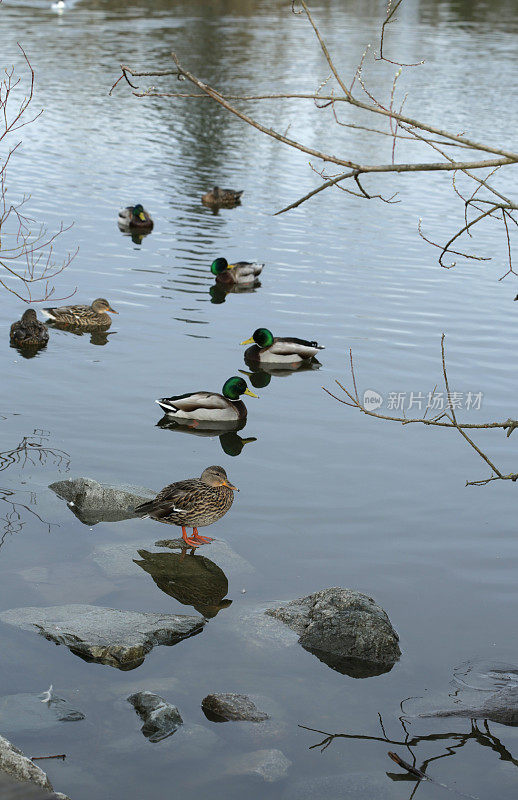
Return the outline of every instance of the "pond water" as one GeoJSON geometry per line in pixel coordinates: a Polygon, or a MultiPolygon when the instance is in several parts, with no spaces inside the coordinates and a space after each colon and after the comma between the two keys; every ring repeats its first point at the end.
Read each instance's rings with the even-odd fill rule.
{"type": "MultiPolygon", "coordinates": [[[[40,728],[10,723],[9,738],[29,755],[67,753],[67,760],[41,762],[56,788],[76,800],[157,798],[172,792],[186,798],[291,797],[409,798],[414,787],[386,755],[395,748],[406,761],[400,703],[412,695],[444,703],[456,667],[473,659],[516,665],[516,485],[509,481],[465,488],[465,481],[489,477],[488,467],[456,432],[377,421],[341,405],[322,391],[339,379],[349,386],[348,351],[353,348],[359,388],[388,393],[426,393],[441,385],[440,338],[444,331],[451,389],[482,395],[481,408],[458,412],[473,422],[516,417],[516,277],[497,280],[506,270],[506,238],[496,223],[480,227],[470,246],[491,261],[460,261],[452,271],[439,268],[436,250],[418,237],[417,220],[433,239],[444,241],[462,225],[463,207],[446,176],[435,173],[366,179],[372,193],[399,191],[400,204],[387,205],[328,190],[289,214],[273,213],[319,184],[306,156],[265,137],[207,101],[138,100],[122,84],[108,97],[122,62],[145,68],[167,68],[174,48],[187,68],[221,89],[247,92],[313,90],[328,74],[308,24],[279,0],[186,1],[80,0],[58,17],[44,1],[4,0],[0,10],[1,64],[24,68],[15,42],[21,41],[36,71],[35,107],[46,113],[24,131],[7,183],[12,200],[30,192],[30,215],[50,226],[75,224],[57,243],[57,256],[80,247],[73,264],[56,279],[56,296],[84,303],[104,295],[119,313],[102,345],[85,336],[52,330],[48,347],[28,360],[9,347],[8,326],[24,310],[21,301],[2,291],[0,348],[2,452],[12,451],[29,440],[29,453],[2,462],[0,502],[0,609],[82,603],[134,611],[196,613],[167,594],[134,559],[175,531],[146,519],[84,525],[47,485],[76,476],[159,489],[171,481],[200,474],[208,464],[221,464],[241,491],[230,513],[210,530],[242,558],[227,570],[229,604],[210,620],[201,634],[171,647],[157,647],[130,673],[88,662],[34,634],[1,624],[1,695],[39,694],[51,685],[86,719],[40,728]],[[361,680],[338,673],[298,646],[266,644],[241,620],[255,609],[332,586],[352,587],[377,599],[400,634],[402,657],[389,673],[361,680]],[[246,368],[240,343],[258,326],[322,343],[321,368],[273,378],[247,401],[249,421],[240,436],[257,439],[244,446],[158,427],[157,397],[200,389],[220,389],[226,378],[246,368]],[[200,700],[214,690],[264,695],[275,720],[264,733],[248,724],[217,725],[204,718],[200,700]],[[152,743],[140,733],[141,722],[125,698],[138,688],[155,691],[177,706],[194,732],[152,743]],[[213,302],[209,265],[216,256],[265,261],[260,288],[213,302]],[[272,747],[293,762],[284,779],[272,783],[233,773],[238,756],[272,747]],[[117,209],[142,201],[155,220],[155,230],[139,244],[118,232],[117,209]],[[241,206],[214,214],[200,204],[200,194],[215,183],[245,190],[241,206]],[[309,748],[324,738],[298,726],[379,739],[338,738],[323,752],[309,748]]],[[[409,1],[390,33],[391,57],[424,64],[401,77],[407,113],[514,148],[518,119],[509,95],[518,75],[515,4],[409,1]]],[[[475,797],[515,798],[517,774],[518,740],[516,729],[489,722],[492,738],[474,735],[467,719],[409,719],[418,764],[439,758],[428,770],[437,779],[475,797]]],[[[373,163],[389,161],[391,142],[334,123],[330,114],[298,101],[259,107],[262,121],[318,147],[373,163]]],[[[345,75],[351,77],[367,43],[378,41],[382,2],[316,2],[311,6],[345,75]]],[[[479,431],[474,438],[504,472],[517,471],[516,441],[501,431],[479,431]]],[[[385,97],[396,67],[370,63],[365,71],[372,87],[385,97]]],[[[418,788],[419,798],[439,798],[445,790],[427,781],[418,788]]],[[[510,192],[511,176],[501,175],[500,186],[510,192]]],[[[398,158],[410,155],[402,142],[398,158]]]]}

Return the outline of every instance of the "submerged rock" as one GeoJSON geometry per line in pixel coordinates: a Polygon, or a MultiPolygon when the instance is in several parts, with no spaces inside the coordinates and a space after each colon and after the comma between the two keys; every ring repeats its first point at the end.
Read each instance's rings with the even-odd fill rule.
{"type": "Polygon", "coordinates": [[[0,620],[25,630],[36,630],[46,638],[58,644],[64,644],[74,653],[85,660],[109,665],[122,670],[130,670],[139,666],[144,660],[147,653],[156,645],[173,645],[202,631],[205,621],[199,616],[148,613],[118,610],[88,605],[70,604],[68,605],[43,608],[32,607],[7,610],[0,614],[0,620]]]}
{"type": "MultiPolygon", "coordinates": [[[[17,781],[24,782],[28,782],[40,787],[48,793],[53,792],[53,788],[45,772],[38,767],[33,761],[25,756],[20,749],[16,747],[4,737],[0,736],[0,771],[7,774],[17,781]]],[[[60,800],[70,800],[64,795],[60,793],[53,795],[42,795],[42,797],[54,798],[60,798],[60,800]]],[[[2,797],[4,787],[0,786],[2,797]]],[[[7,796],[11,796],[10,791],[7,796]]]]}
{"type": "Polygon", "coordinates": [[[452,708],[446,708],[417,714],[422,718],[435,718],[464,717],[472,719],[485,719],[508,726],[518,727],[518,667],[512,664],[482,659],[464,662],[454,669],[452,682],[453,690],[451,694],[455,704],[452,708]]]}
{"type": "Polygon", "coordinates": [[[66,700],[56,696],[53,692],[49,692],[49,698],[46,702],[41,699],[42,695],[23,693],[0,697],[0,728],[3,732],[12,733],[22,731],[41,731],[64,722],[71,722],[80,721],[85,718],[85,714],[75,708],[66,700]]]}
{"type": "Polygon", "coordinates": [[[92,479],[84,477],[51,483],[48,487],[61,498],[67,501],[69,507],[80,521],[87,525],[91,526],[103,521],[112,522],[138,517],[133,511],[136,506],[154,497],[156,493],[149,489],[124,485],[120,486],[113,486],[100,483],[92,479]]]}
{"type": "Polygon", "coordinates": [[[269,719],[269,715],[259,710],[253,701],[248,696],[234,693],[220,693],[207,695],[202,701],[201,705],[206,717],[213,722],[238,721],[243,721],[260,722],[269,719]]]}
{"type": "Polygon", "coordinates": [[[344,674],[359,678],[377,675],[390,670],[401,654],[398,643],[399,638],[386,613],[372,598],[353,590],[333,586],[274,609],[268,609],[265,613],[283,622],[300,636],[299,643],[306,649],[332,668],[344,674]]]}
{"type": "Polygon", "coordinates": [[[468,707],[456,707],[418,715],[423,718],[458,717],[466,717],[472,719],[485,719],[508,726],[518,726],[518,686],[513,688],[505,689],[495,693],[479,704],[468,707]]]}
{"type": "MultiPolygon", "coordinates": [[[[221,570],[233,578],[239,576],[250,575],[255,572],[255,568],[245,559],[233,550],[227,542],[221,539],[216,539],[203,547],[203,557],[207,556],[217,564],[221,570]]],[[[175,550],[180,550],[185,549],[186,545],[182,538],[180,537],[173,539],[165,539],[154,542],[156,547],[165,547],[175,550]]]]}
{"type": "Polygon", "coordinates": [[[144,736],[154,743],[158,742],[174,733],[183,722],[183,720],[177,707],[168,703],[158,695],[148,691],[142,691],[129,696],[127,699],[133,706],[144,723],[141,730],[144,736]]]}
{"type": "Polygon", "coordinates": [[[275,782],[285,777],[292,763],[284,754],[283,752],[277,749],[263,749],[230,758],[226,770],[226,774],[231,775],[250,775],[259,777],[268,782],[275,782]]]}

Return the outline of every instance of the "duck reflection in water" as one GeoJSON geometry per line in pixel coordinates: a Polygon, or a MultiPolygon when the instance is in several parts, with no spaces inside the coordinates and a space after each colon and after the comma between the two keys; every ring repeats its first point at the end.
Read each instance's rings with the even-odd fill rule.
{"type": "Polygon", "coordinates": [[[229,286],[223,285],[217,282],[210,286],[209,291],[211,299],[211,303],[216,304],[220,304],[224,303],[228,294],[250,293],[261,287],[260,281],[256,281],[254,284],[246,285],[240,285],[236,284],[229,286]]]}
{"type": "Polygon", "coordinates": [[[322,366],[320,362],[316,360],[309,362],[302,362],[289,368],[283,367],[276,365],[259,364],[256,362],[248,362],[245,357],[245,362],[249,370],[240,369],[239,372],[248,377],[250,383],[254,388],[259,389],[264,388],[270,384],[272,376],[281,378],[305,372],[317,370],[322,366]]]}
{"type": "Polygon", "coordinates": [[[137,551],[141,559],[133,562],[150,574],[158,588],[184,605],[193,606],[204,618],[213,618],[223,609],[231,605],[232,601],[224,596],[228,593],[228,580],[221,568],[205,556],[189,554],[185,545],[180,553],[163,552],[151,553],[145,550],[137,551]]]}
{"type": "Polygon", "coordinates": [[[228,455],[233,457],[240,455],[245,445],[252,442],[257,441],[257,437],[249,437],[245,438],[238,435],[237,431],[243,428],[244,424],[237,426],[233,426],[230,422],[228,428],[221,427],[217,429],[211,427],[203,428],[203,421],[199,421],[197,425],[190,426],[180,425],[166,415],[157,422],[156,426],[168,430],[202,437],[219,438],[220,444],[223,451],[228,455]]]}

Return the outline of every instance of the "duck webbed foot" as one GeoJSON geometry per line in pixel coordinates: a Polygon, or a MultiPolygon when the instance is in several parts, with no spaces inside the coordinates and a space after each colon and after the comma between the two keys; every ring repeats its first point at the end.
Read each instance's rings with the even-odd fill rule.
{"type": "Polygon", "coordinates": [[[213,537],[207,537],[199,535],[198,531],[196,527],[194,527],[193,530],[193,534],[192,539],[197,542],[203,544],[209,543],[214,540],[213,537]]]}
{"type": "Polygon", "coordinates": [[[188,537],[186,529],[183,525],[182,528],[182,537],[186,544],[193,549],[201,545],[206,543],[197,538],[192,537],[188,537]]]}

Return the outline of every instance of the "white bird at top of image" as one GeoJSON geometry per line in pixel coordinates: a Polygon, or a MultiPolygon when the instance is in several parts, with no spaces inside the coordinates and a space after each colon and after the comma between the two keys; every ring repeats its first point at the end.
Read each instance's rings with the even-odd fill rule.
{"type": "Polygon", "coordinates": [[[51,5],[51,9],[59,13],[61,13],[67,8],[66,3],[62,0],[56,0],[58,1],[52,3],[51,5]]]}

